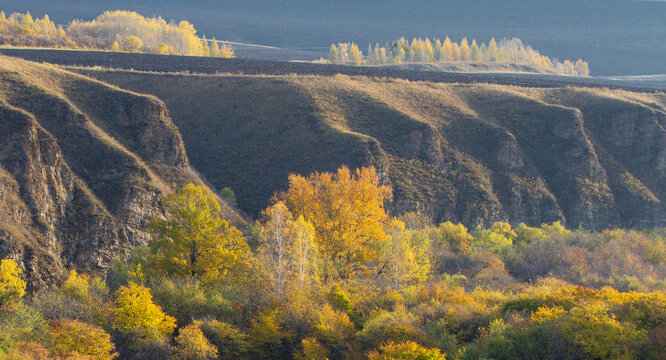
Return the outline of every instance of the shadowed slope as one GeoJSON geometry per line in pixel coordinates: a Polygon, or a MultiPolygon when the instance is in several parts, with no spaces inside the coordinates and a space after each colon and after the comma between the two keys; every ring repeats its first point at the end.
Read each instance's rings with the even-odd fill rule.
{"type": "Polygon", "coordinates": [[[395,195],[393,211],[423,210],[433,216],[436,221],[451,220],[474,226],[501,220],[534,224],[562,220],[572,227],[602,228],[616,226],[646,227],[666,224],[663,200],[665,150],[664,101],[661,95],[641,94],[620,91],[569,88],[535,89],[479,84],[472,85],[440,84],[341,76],[202,76],[135,73],[131,72],[78,70],[121,87],[157,96],[170,106],[175,123],[181,131],[193,165],[219,187],[230,186],[237,192],[240,204],[249,212],[256,213],[265,206],[274,192],[285,188],[288,172],[307,173],[316,170],[330,170],[343,163],[350,166],[373,165],[379,167],[383,180],[392,184],[395,195]],[[621,126],[642,129],[628,134],[621,126]],[[616,137],[623,146],[610,144],[616,137]]]}

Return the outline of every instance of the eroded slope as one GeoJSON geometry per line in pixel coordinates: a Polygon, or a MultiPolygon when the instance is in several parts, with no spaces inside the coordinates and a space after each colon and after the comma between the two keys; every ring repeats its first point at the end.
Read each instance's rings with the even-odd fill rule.
{"type": "Polygon", "coordinates": [[[61,276],[64,267],[74,267],[90,272],[102,271],[112,257],[127,250],[132,245],[144,243],[147,239],[146,222],[152,216],[162,216],[159,203],[164,194],[187,182],[203,183],[190,168],[180,134],[170,120],[165,105],[157,98],[130,93],[85,77],[48,66],[0,57],[0,257],[15,259],[21,263],[29,277],[31,286],[37,287],[51,283],[61,276]]]}
{"type": "Polygon", "coordinates": [[[664,206],[666,150],[664,95],[580,88],[533,89],[482,84],[470,85],[440,84],[341,76],[199,76],[80,70],[85,73],[127,89],[152,94],[166,102],[186,144],[193,165],[218,187],[231,186],[237,193],[240,205],[253,214],[266,205],[274,192],[284,188],[289,172],[307,173],[317,170],[331,170],[340,165],[375,165],[394,189],[393,211],[421,210],[431,214],[436,221],[453,220],[476,226],[499,220],[537,224],[559,220],[574,228],[580,226],[595,229],[617,226],[642,227],[666,225],[664,206]]]}

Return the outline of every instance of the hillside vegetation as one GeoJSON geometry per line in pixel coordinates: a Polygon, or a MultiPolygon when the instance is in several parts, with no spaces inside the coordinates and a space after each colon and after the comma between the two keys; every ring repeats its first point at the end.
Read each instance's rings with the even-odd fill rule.
{"type": "Polygon", "coordinates": [[[596,229],[619,226],[641,228],[665,225],[666,134],[664,130],[666,99],[663,94],[643,94],[617,90],[574,88],[535,89],[483,84],[436,84],[401,80],[338,76],[205,76],[86,70],[79,71],[129,90],[156,95],[166,103],[182,135],[193,166],[218,188],[232,187],[242,208],[254,215],[264,208],[273,194],[286,186],[288,174],[337,169],[343,163],[351,168],[374,164],[384,182],[392,185],[395,197],[390,209],[396,213],[419,209],[438,222],[449,220],[463,223],[471,227],[486,226],[498,220],[532,225],[561,221],[571,228],[582,227],[596,229]]]}
{"type": "Polygon", "coordinates": [[[559,61],[542,55],[530,46],[524,46],[520,39],[502,39],[498,42],[493,38],[486,44],[478,45],[475,39],[469,43],[465,36],[459,44],[448,37],[444,40],[425,38],[414,39],[410,42],[403,37],[381,48],[377,42],[373,48],[370,44],[364,57],[362,50],[354,43],[342,43],[331,45],[329,53],[329,62],[333,64],[376,65],[412,63],[426,63],[441,62],[504,63],[532,66],[543,71],[551,71],[556,73],[570,75],[589,76],[589,65],[580,58],[574,63],[569,60],[559,61]]]}
{"type": "MultiPolygon", "coordinates": [[[[170,119],[165,105],[156,98],[127,92],[91,79],[53,67],[0,56],[0,257],[17,259],[25,270],[31,286],[37,288],[52,283],[62,275],[65,268],[74,265],[91,273],[101,273],[113,256],[147,240],[145,217],[160,215],[160,199],[175,187],[187,182],[203,183],[190,167],[180,134],[170,119]]],[[[242,220],[229,207],[225,207],[226,214],[237,223],[242,220]]]]}
{"type": "Polygon", "coordinates": [[[65,28],[58,26],[46,15],[41,19],[33,19],[30,13],[14,13],[7,17],[4,12],[0,12],[0,44],[18,46],[108,50],[113,51],[143,52],[167,55],[185,55],[230,58],[234,57],[233,48],[224,44],[220,47],[215,38],[210,41],[197,37],[197,32],[193,25],[183,20],[177,24],[173,21],[168,23],[160,17],[146,18],[135,12],[118,10],[105,12],[94,20],[86,22],[74,20],[65,28]]]}
{"type": "Polygon", "coordinates": [[[21,268],[11,259],[0,260],[0,354],[1,360],[78,358],[136,360],[144,359],[193,360],[240,359],[258,360],[313,359],[391,360],[500,359],[656,359],[666,348],[663,332],[666,328],[666,238],[663,230],[641,231],[608,230],[601,232],[565,229],[559,222],[533,227],[496,222],[489,228],[470,231],[463,225],[445,222],[435,226],[424,214],[409,213],[396,219],[385,212],[384,203],[391,200],[391,188],[380,184],[374,167],[351,170],[344,166],[333,172],[289,176],[289,188],[276,197],[257,220],[250,235],[244,236],[221,216],[219,203],[207,188],[189,184],[163,199],[164,218],[149,218],[150,239],[147,246],[136,246],[130,254],[115,258],[105,276],[92,276],[73,271],[55,287],[27,294],[21,268]]]}

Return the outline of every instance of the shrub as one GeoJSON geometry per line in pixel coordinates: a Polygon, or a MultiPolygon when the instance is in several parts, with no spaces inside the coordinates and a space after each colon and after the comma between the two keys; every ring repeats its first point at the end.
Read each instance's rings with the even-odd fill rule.
{"type": "Polygon", "coordinates": [[[19,268],[17,263],[10,259],[2,259],[0,262],[0,310],[12,310],[16,305],[20,298],[25,294],[26,282],[21,279],[22,270],[19,268]]]}
{"type": "Polygon", "coordinates": [[[92,310],[79,300],[65,296],[61,291],[53,290],[44,290],[39,292],[32,298],[31,302],[32,306],[40,312],[44,318],[48,320],[63,319],[65,318],[77,320],[88,323],[93,322],[95,315],[92,310]]]}
{"type": "Polygon", "coordinates": [[[0,360],[50,360],[48,350],[43,347],[40,343],[36,342],[20,342],[8,350],[6,354],[0,354],[0,360]]]}
{"type": "Polygon", "coordinates": [[[119,354],[115,353],[115,348],[111,341],[111,337],[101,328],[74,320],[65,319],[51,320],[49,334],[49,349],[52,354],[59,357],[75,357],[82,356],[94,360],[107,360],[116,358],[119,354]]]}
{"type": "Polygon", "coordinates": [[[200,329],[199,324],[195,322],[189,325],[184,328],[180,329],[179,334],[175,339],[175,346],[176,350],[175,359],[180,360],[211,360],[218,357],[218,351],[208,340],[200,329]]]}
{"type": "Polygon", "coordinates": [[[74,270],[70,270],[68,278],[65,281],[61,286],[60,289],[65,296],[78,300],[83,301],[87,300],[89,289],[89,285],[87,277],[76,274],[78,273],[74,270]]]}
{"type": "Polygon", "coordinates": [[[328,351],[325,347],[318,343],[316,339],[312,338],[306,338],[301,341],[301,348],[296,352],[294,356],[295,360],[328,360],[328,351]]]}
{"type": "Polygon", "coordinates": [[[231,360],[245,358],[247,357],[248,347],[248,336],[239,329],[232,325],[216,320],[208,320],[202,322],[200,325],[200,329],[209,341],[218,349],[219,357],[222,360],[231,360]]]}
{"type": "Polygon", "coordinates": [[[375,351],[368,352],[368,359],[372,360],[445,360],[446,358],[445,354],[442,354],[440,350],[435,348],[426,348],[412,341],[398,342],[400,343],[389,342],[381,346],[379,352],[375,351]]]}
{"type": "Polygon", "coordinates": [[[251,357],[255,359],[282,359],[289,358],[291,354],[291,341],[292,335],[282,330],[276,320],[277,312],[261,314],[252,321],[249,331],[249,347],[251,350],[251,357]]]}
{"type": "Polygon", "coordinates": [[[218,294],[211,291],[206,292],[197,279],[164,279],[152,288],[152,292],[156,304],[160,305],[165,312],[177,319],[179,324],[185,324],[190,322],[194,319],[210,316],[218,317],[232,314],[233,310],[229,302],[218,294]]]}
{"type": "Polygon", "coordinates": [[[416,316],[410,313],[402,306],[398,306],[395,311],[391,312],[385,311],[380,311],[366,322],[362,330],[358,334],[358,341],[364,349],[371,349],[376,348],[381,344],[390,341],[396,342],[407,341],[415,341],[421,343],[426,342],[426,337],[424,331],[417,327],[417,320],[416,316]]]}
{"type": "Polygon", "coordinates": [[[0,312],[0,352],[5,351],[20,342],[42,341],[45,336],[46,322],[39,312],[33,308],[22,303],[18,303],[11,312],[0,312]]]}
{"type": "Polygon", "coordinates": [[[354,345],[356,330],[355,326],[352,322],[347,314],[343,312],[334,310],[327,303],[317,312],[315,324],[313,328],[314,336],[318,342],[330,350],[331,359],[343,359],[348,358],[351,351],[354,345]]]}
{"type": "Polygon", "coordinates": [[[175,319],[163,313],[162,309],[153,303],[149,289],[132,283],[128,287],[122,286],[116,293],[115,307],[113,310],[114,317],[113,322],[113,328],[124,334],[133,334],[144,340],[154,340],[163,338],[171,333],[175,327],[175,319]]]}

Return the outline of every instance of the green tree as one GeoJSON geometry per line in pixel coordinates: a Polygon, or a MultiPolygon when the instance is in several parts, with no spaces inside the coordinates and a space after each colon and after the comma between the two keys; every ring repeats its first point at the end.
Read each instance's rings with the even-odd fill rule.
{"type": "Polygon", "coordinates": [[[473,61],[477,62],[481,60],[481,55],[479,47],[477,44],[475,39],[473,39],[472,42],[472,44],[470,48],[470,59],[473,61]]]}
{"type": "Polygon", "coordinates": [[[189,184],[176,193],[167,195],[163,202],[163,206],[168,216],[166,220],[154,218],[149,222],[149,228],[155,237],[149,245],[152,251],[150,262],[151,267],[160,273],[170,276],[185,277],[192,276],[207,284],[221,280],[238,264],[249,249],[242,236],[241,232],[219,216],[220,210],[220,205],[210,191],[206,187],[189,184]]]}
{"type": "Polygon", "coordinates": [[[200,328],[208,340],[217,347],[220,359],[225,360],[231,360],[247,358],[248,346],[248,336],[235,326],[216,320],[206,320],[200,326],[200,328]]]}

